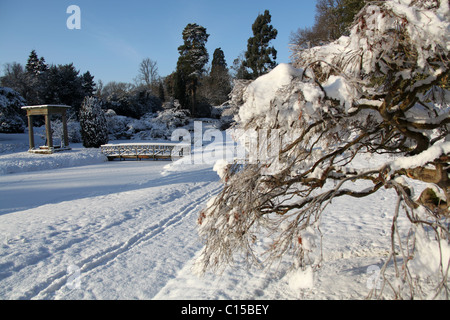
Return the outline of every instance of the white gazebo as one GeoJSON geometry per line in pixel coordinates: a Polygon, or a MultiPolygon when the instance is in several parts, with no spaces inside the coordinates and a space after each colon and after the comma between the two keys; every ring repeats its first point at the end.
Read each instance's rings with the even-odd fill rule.
{"type": "Polygon", "coordinates": [[[63,105],[38,105],[36,106],[23,106],[22,109],[26,110],[28,119],[29,137],[29,152],[35,153],[39,153],[50,154],[56,151],[70,150],[69,146],[67,124],[67,116],[66,114],[67,110],[71,106],[63,105]],[[33,125],[33,121],[32,117],[36,115],[44,115],[45,119],[46,135],[46,139],[47,141],[45,146],[35,147],[34,138],[33,125]],[[53,114],[61,115],[62,119],[63,127],[63,145],[59,146],[53,146],[52,132],[51,127],[51,121],[50,116],[53,114]]]}

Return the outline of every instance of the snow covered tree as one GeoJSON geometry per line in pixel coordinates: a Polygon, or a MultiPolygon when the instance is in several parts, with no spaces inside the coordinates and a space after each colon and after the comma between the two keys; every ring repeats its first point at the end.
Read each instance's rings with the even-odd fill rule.
{"type": "Polygon", "coordinates": [[[179,100],[185,108],[187,104],[190,108],[191,114],[196,114],[197,92],[199,81],[203,74],[205,66],[209,60],[209,56],[206,47],[206,43],[209,36],[207,33],[205,28],[194,23],[186,26],[182,33],[184,42],[178,49],[180,56],[177,63],[177,67],[175,79],[175,98],[179,100]]]}
{"type": "Polygon", "coordinates": [[[332,200],[341,197],[360,199],[376,193],[382,188],[395,192],[398,198],[393,215],[390,252],[381,271],[384,282],[379,291],[373,290],[370,296],[375,297],[390,293],[393,298],[421,298],[421,287],[434,285],[436,297],[449,298],[448,274],[450,259],[449,207],[450,199],[449,163],[450,145],[448,128],[450,104],[450,94],[448,90],[450,37],[449,4],[447,0],[389,0],[368,3],[359,13],[348,35],[326,45],[295,51],[295,65],[281,64],[269,73],[248,84],[243,94],[236,94],[242,101],[237,119],[238,127],[234,134],[250,155],[245,163],[237,161],[215,166],[224,181],[223,191],[209,201],[199,217],[199,232],[206,242],[197,266],[203,271],[224,268],[236,252],[243,252],[251,263],[268,265],[290,254],[294,267],[319,267],[321,263],[320,240],[314,249],[307,240],[312,234],[320,238],[320,219],[325,209],[333,205],[332,200]],[[365,168],[357,167],[354,160],[364,155],[373,158],[389,155],[385,163],[368,162],[365,168]],[[411,232],[401,233],[396,224],[401,215],[411,224],[411,232]],[[417,269],[419,265],[430,270],[431,275],[424,279],[417,269]],[[424,261],[434,249],[436,253],[433,261],[424,261]],[[385,271],[392,266],[394,273],[385,271]]]}
{"type": "Polygon", "coordinates": [[[39,59],[35,50],[32,50],[27,61],[26,67],[26,71],[29,73],[35,73],[36,70],[38,70],[39,59]]]}
{"type": "Polygon", "coordinates": [[[253,71],[252,77],[254,79],[264,74],[276,66],[277,50],[273,47],[269,47],[270,41],[275,39],[278,33],[278,32],[271,24],[271,16],[269,11],[265,10],[264,14],[259,14],[252,26],[253,35],[254,36],[248,39],[247,52],[246,50],[245,57],[244,66],[249,68],[253,71]]]}
{"type": "Polygon", "coordinates": [[[98,148],[102,145],[108,143],[108,132],[105,113],[102,109],[100,100],[95,97],[85,97],[80,110],[80,116],[79,116],[83,146],[87,148],[98,148]]]}
{"type": "Polygon", "coordinates": [[[104,103],[105,108],[114,110],[119,115],[136,118],[138,119],[147,113],[152,113],[156,112],[160,109],[162,104],[158,97],[154,96],[150,90],[144,86],[137,87],[129,83],[119,82],[115,82],[114,81],[106,84],[102,89],[101,97],[104,103]]]}
{"type": "Polygon", "coordinates": [[[48,70],[48,66],[45,62],[45,60],[43,57],[39,58],[35,50],[33,50],[30,54],[25,68],[28,73],[34,75],[38,75],[48,70]]]}

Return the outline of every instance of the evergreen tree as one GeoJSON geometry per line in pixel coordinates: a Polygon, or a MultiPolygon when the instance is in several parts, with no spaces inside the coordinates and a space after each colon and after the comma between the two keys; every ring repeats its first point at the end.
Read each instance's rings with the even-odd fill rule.
{"type": "Polygon", "coordinates": [[[165,97],[164,101],[168,101],[172,99],[174,99],[175,95],[174,93],[175,89],[175,83],[176,71],[175,71],[170,74],[166,76],[162,79],[165,92],[165,97]]]}
{"type": "Polygon", "coordinates": [[[89,71],[86,71],[82,76],[81,82],[82,81],[81,85],[85,96],[92,96],[96,88],[96,85],[94,81],[94,76],[91,75],[89,71]]]}
{"type": "Polygon", "coordinates": [[[23,86],[24,91],[20,93],[27,99],[28,104],[41,104],[46,103],[42,99],[43,93],[43,89],[45,86],[46,76],[49,69],[48,65],[45,63],[45,59],[43,57],[39,58],[35,50],[32,50],[27,61],[25,68],[24,80],[25,86],[23,86]]]}
{"type": "Polygon", "coordinates": [[[221,48],[217,48],[214,52],[213,57],[211,68],[211,74],[219,73],[227,69],[227,64],[226,62],[224,53],[222,49],[221,48]]]}
{"type": "Polygon", "coordinates": [[[160,80],[158,86],[158,96],[161,102],[164,102],[165,100],[165,92],[163,82],[164,81],[160,80]]]}
{"type": "Polygon", "coordinates": [[[42,57],[39,59],[39,63],[38,67],[39,73],[41,73],[47,71],[49,68],[46,62],[45,61],[44,57],[42,57]]]}
{"type": "Polygon", "coordinates": [[[35,50],[32,50],[30,54],[25,68],[27,73],[37,76],[48,70],[48,67],[43,57],[39,58],[35,50]]]}
{"type": "Polygon", "coordinates": [[[270,41],[276,39],[278,32],[271,24],[271,16],[268,10],[265,10],[264,14],[258,16],[252,26],[253,35],[254,36],[248,39],[247,51],[245,54],[244,66],[250,68],[253,73],[251,77],[255,79],[276,66],[277,51],[273,46],[269,47],[270,41]]]}
{"type": "Polygon", "coordinates": [[[219,105],[228,100],[228,96],[231,91],[231,81],[226,62],[224,53],[221,48],[218,48],[214,51],[209,80],[211,88],[212,96],[209,101],[215,105],[219,105]]]}
{"type": "Polygon", "coordinates": [[[197,102],[196,94],[200,79],[204,72],[205,65],[208,63],[209,57],[206,47],[206,43],[209,36],[207,33],[205,28],[194,23],[186,26],[182,33],[184,42],[178,49],[180,56],[177,63],[177,73],[175,81],[175,98],[179,100],[184,107],[189,106],[192,114],[195,114],[195,109],[197,102]]]}
{"type": "Polygon", "coordinates": [[[26,71],[31,74],[34,74],[38,67],[39,61],[39,59],[35,50],[32,50],[27,61],[26,67],[26,71]]]}
{"type": "Polygon", "coordinates": [[[178,100],[182,107],[185,108],[187,107],[188,103],[186,88],[187,84],[185,75],[181,68],[177,68],[177,69],[174,74],[173,81],[173,92],[174,98],[178,100]]]}
{"type": "Polygon", "coordinates": [[[73,63],[68,64],[55,66],[55,65],[50,66],[49,70],[44,75],[45,77],[42,90],[41,91],[40,100],[44,103],[64,104],[73,107],[69,110],[77,115],[86,94],[83,87],[83,77],[79,75],[79,71],[74,67],[73,63]]]}
{"type": "Polygon", "coordinates": [[[80,111],[80,120],[81,134],[84,147],[89,148],[98,148],[102,145],[108,143],[108,135],[106,119],[105,113],[103,111],[101,106],[101,102],[98,98],[94,97],[85,97],[82,104],[80,111]]]}

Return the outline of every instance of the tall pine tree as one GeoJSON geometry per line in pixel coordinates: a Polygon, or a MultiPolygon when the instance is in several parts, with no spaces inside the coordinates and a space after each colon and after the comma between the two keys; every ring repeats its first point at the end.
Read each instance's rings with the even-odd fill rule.
{"type": "Polygon", "coordinates": [[[177,64],[177,68],[175,82],[175,98],[179,100],[185,108],[187,107],[191,110],[191,114],[194,115],[196,110],[197,98],[196,96],[200,78],[201,78],[205,70],[204,69],[209,59],[209,56],[206,47],[206,43],[209,36],[207,33],[205,28],[194,23],[186,26],[182,33],[184,42],[178,49],[180,55],[177,64]]]}
{"type": "Polygon", "coordinates": [[[25,88],[26,88],[22,94],[26,97],[28,104],[42,104],[46,102],[43,101],[43,91],[45,86],[46,78],[49,68],[45,61],[43,57],[39,58],[35,50],[32,50],[27,61],[25,68],[25,75],[24,80],[26,84],[25,88]]]}
{"type": "Polygon", "coordinates": [[[224,53],[222,49],[220,48],[216,48],[218,49],[215,49],[211,66],[211,74],[218,73],[224,70],[226,70],[227,66],[224,53]]]}
{"type": "Polygon", "coordinates": [[[221,48],[217,48],[214,52],[211,66],[210,79],[210,83],[213,94],[211,102],[215,105],[219,105],[228,100],[228,96],[231,91],[231,78],[227,66],[224,53],[221,48]]]}
{"type": "Polygon", "coordinates": [[[271,24],[271,16],[268,10],[265,10],[264,14],[259,14],[252,26],[253,35],[254,36],[248,39],[247,51],[245,54],[244,66],[249,68],[253,71],[252,78],[254,79],[268,72],[268,71],[276,66],[276,62],[277,52],[275,48],[269,46],[271,40],[276,39],[278,32],[271,24]]]}

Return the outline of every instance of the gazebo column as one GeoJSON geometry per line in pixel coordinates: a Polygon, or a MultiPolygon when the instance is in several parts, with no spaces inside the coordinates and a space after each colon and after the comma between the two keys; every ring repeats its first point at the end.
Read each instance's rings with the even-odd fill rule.
{"type": "Polygon", "coordinates": [[[65,109],[63,113],[62,113],[63,131],[64,146],[67,147],[69,146],[68,132],[67,123],[67,119],[66,112],[65,109]]]}
{"type": "Polygon", "coordinates": [[[45,123],[46,131],[47,145],[49,149],[51,149],[53,148],[53,144],[51,127],[51,123],[50,114],[45,114],[45,123]]]}
{"type": "Polygon", "coordinates": [[[34,149],[35,148],[34,139],[33,122],[32,116],[30,115],[28,115],[28,120],[29,138],[29,146],[30,150],[34,149]]]}

